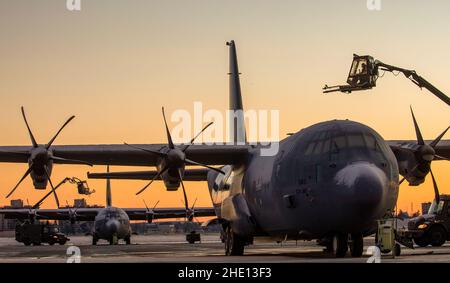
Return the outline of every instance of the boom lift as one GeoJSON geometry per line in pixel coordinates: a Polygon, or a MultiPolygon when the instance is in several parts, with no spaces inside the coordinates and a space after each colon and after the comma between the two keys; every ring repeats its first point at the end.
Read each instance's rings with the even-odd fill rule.
{"type": "Polygon", "coordinates": [[[417,74],[415,70],[410,70],[383,63],[382,61],[376,60],[371,56],[365,55],[366,56],[361,56],[354,54],[353,57],[353,61],[349,73],[347,81],[347,85],[343,85],[329,86],[325,85],[323,89],[323,93],[327,93],[339,91],[345,93],[350,93],[353,91],[365,90],[370,89],[376,86],[376,82],[379,77],[379,70],[383,71],[403,73],[405,77],[409,79],[420,88],[425,88],[436,96],[448,105],[450,106],[450,98],[445,94],[421,76],[417,74]]]}

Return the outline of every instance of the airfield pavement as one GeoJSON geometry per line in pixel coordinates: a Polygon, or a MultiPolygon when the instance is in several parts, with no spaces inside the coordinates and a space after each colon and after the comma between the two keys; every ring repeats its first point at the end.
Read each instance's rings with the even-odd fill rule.
{"type": "MultiPolygon", "coordinates": [[[[257,242],[246,248],[244,256],[235,256],[227,257],[223,255],[223,244],[219,241],[219,234],[202,234],[202,243],[188,244],[185,240],[184,234],[169,234],[167,235],[133,235],[131,245],[126,245],[121,241],[119,245],[111,246],[105,241],[100,241],[97,246],[91,246],[91,236],[69,236],[71,240],[64,246],[56,245],[26,246],[17,242],[11,237],[0,237],[0,263],[19,263],[23,262],[62,263],[68,261],[67,249],[72,245],[79,247],[81,252],[81,262],[89,263],[94,262],[108,263],[113,262],[176,262],[187,263],[198,262],[235,263],[239,262],[246,263],[311,262],[355,262],[364,263],[369,259],[369,255],[365,255],[361,258],[353,258],[348,255],[344,258],[337,259],[322,251],[323,247],[317,246],[314,241],[308,241],[286,242],[282,245],[274,242],[257,242]]],[[[402,255],[394,259],[389,255],[382,255],[381,262],[450,262],[450,242],[442,247],[436,248],[431,247],[411,249],[402,246],[402,255]]],[[[365,250],[374,243],[374,238],[365,238],[365,250]]]]}

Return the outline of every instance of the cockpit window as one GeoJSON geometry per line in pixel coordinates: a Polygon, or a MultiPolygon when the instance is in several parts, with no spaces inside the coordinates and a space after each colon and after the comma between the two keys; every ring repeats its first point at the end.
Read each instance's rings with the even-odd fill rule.
{"type": "Polygon", "coordinates": [[[322,153],[328,153],[330,150],[331,139],[326,139],[328,140],[324,141],[323,146],[322,153]]]}
{"type": "Polygon", "coordinates": [[[331,148],[332,152],[336,153],[340,150],[346,147],[346,140],[345,136],[338,136],[334,138],[333,139],[331,148]]]}
{"type": "Polygon", "coordinates": [[[320,141],[318,142],[317,142],[315,147],[314,150],[314,154],[320,154],[322,150],[323,143],[324,142],[320,141]]]}
{"type": "Polygon", "coordinates": [[[348,136],[348,143],[350,148],[359,147],[365,147],[365,143],[362,135],[360,134],[351,134],[349,135],[348,136]]]}
{"type": "Polygon", "coordinates": [[[312,154],[314,147],[316,143],[312,142],[310,143],[309,143],[306,150],[304,154],[307,155],[308,155],[312,154]]]}
{"type": "Polygon", "coordinates": [[[369,149],[375,150],[379,150],[379,148],[377,144],[376,140],[372,135],[364,134],[364,138],[366,145],[369,149]]]}

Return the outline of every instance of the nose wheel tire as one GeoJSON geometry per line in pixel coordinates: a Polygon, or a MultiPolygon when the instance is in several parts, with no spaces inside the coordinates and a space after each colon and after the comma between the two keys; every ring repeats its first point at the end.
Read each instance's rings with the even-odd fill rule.
{"type": "Polygon", "coordinates": [[[348,235],[339,233],[334,235],[332,241],[332,246],[331,244],[333,256],[337,257],[335,258],[340,258],[345,257],[346,254],[348,250],[348,235]]]}
{"type": "Polygon", "coordinates": [[[113,235],[110,240],[109,243],[110,241],[110,245],[117,245],[118,243],[118,239],[117,235],[113,235]]]}
{"type": "Polygon", "coordinates": [[[125,241],[126,245],[130,245],[131,243],[131,237],[129,236],[128,235],[125,239],[125,241]]]}
{"type": "Polygon", "coordinates": [[[230,226],[226,226],[225,237],[225,242],[224,240],[225,246],[225,255],[230,256],[239,256],[243,255],[244,251],[245,241],[239,236],[235,234],[230,226]]]}
{"type": "Polygon", "coordinates": [[[363,253],[363,235],[360,233],[354,233],[356,234],[351,234],[351,239],[349,243],[350,252],[352,257],[361,257],[363,253]]]}
{"type": "Polygon", "coordinates": [[[97,245],[98,239],[96,235],[94,234],[93,233],[92,244],[93,245],[97,245]]]}

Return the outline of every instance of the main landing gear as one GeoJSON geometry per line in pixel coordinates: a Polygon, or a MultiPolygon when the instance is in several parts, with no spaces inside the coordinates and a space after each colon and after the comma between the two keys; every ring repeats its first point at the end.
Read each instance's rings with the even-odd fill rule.
{"type": "Polygon", "coordinates": [[[242,256],[244,252],[245,243],[246,243],[244,238],[240,236],[233,232],[232,228],[228,225],[225,229],[224,237],[225,249],[225,255],[230,256],[242,256]]]}
{"type": "Polygon", "coordinates": [[[334,257],[339,258],[345,257],[350,248],[350,253],[352,257],[361,257],[363,253],[363,235],[360,233],[355,233],[350,235],[343,233],[334,234],[330,243],[329,242],[328,250],[331,251],[334,257]]]}

